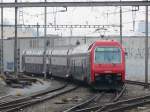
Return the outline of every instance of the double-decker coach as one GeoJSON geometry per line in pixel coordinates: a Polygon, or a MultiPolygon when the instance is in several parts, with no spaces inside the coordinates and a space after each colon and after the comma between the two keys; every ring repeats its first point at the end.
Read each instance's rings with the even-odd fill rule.
{"type": "MultiPolygon", "coordinates": [[[[45,58],[49,60],[47,64],[47,70],[46,72],[51,74],[52,76],[64,78],[69,77],[76,80],[83,81],[87,82],[89,84],[99,86],[107,85],[107,84],[112,86],[113,88],[115,84],[116,85],[121,85],[124,83],[125,77],[125,52],[123,48],[120,44],[119,42],[111,40],[99,40],[89,44],[78,45],[76,46],[71,48],[67,47],[63,48],[58,48],[50,49],[49,53],[47,49],[48,55],[47,53],[45,58]]],[[[26,64],[25,58],[28,58],[27,54],[23,54],[24,61],[23,64],[26,64]]],[[[25,69],[23,69],[27,72],[29,70],[25,69]]],[[[32,64],[35,65],[33,61],[32,60],[32,64]]],[[[39,71],[38,69],[37,67],[37,71],[39,71]]],[[[32,58],[35,58],[35,54],[34,57],[32,58]]]]}

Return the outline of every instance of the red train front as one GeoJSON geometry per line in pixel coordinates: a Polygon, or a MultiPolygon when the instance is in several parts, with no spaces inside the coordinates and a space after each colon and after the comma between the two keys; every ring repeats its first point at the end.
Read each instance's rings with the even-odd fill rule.
{"type": "Polygon", "coordinates": [[[104,40],[106,41],[96,41],[91,47],[90,53],[91,73],[91,82],[98,85],[103,86],[106,84],[114,87],[116,85],[122,85],[125,79],[125,54],[124,50],[120,44],[116,41],[104,40]]]}

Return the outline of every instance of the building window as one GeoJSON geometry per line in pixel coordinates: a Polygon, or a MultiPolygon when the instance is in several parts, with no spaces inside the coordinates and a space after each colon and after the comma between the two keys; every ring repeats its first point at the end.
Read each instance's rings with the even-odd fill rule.
{"type": "Polygon", "coordinates": [[[12,70],[13,70],[14,64],[13,62],[7,62],[7,69],[12,70]]]}

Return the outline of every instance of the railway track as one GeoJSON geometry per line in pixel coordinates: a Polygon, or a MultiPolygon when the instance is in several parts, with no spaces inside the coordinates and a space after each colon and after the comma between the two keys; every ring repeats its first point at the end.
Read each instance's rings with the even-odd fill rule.
{"type": "Polygon", "coordinates": [[[125,80],[125,83],[128,84],[138,85],[145,86],[150,86],[150,83],[148,83],[137,81],[129,80],[125,80]]]}
{"type": "MultiPolygon", "coordinates": [[[[117,101],[105,104],[98,110],[95,112],[118,112],[128,110],[134,108],[138,106],[143,106],[141,105],[149,104],[150,102],[150,95],[143,95],[145,96],[140,96],[132,98],[131,98],[124,100],[117,101]]],[[[137,81],[126,80],[125,83],[130,84],[138,85],[143,86],[149,86],[150,84],[150,83],[146,83],[137,81]]]]}
{"type": "MultiPolygon", "coordinates": [[[[104,96],[105,92],[99,93],[92,96],[87,100],[64,111],[65,112],[89,112],[93,111],[98,112],[104,111],[105,112],[118,112],[125,109],[129,109],[137,106],[145,104],[150,103],[150,95],[148,96],[135,98],[121,101],[118,101],[118,100],[122,95],[124,93],[125,87],[124,87],[121,92],[117,93],[115,93],[116,95],[111,98],[108,102],[102,104],[101,102],[99,106],[98,103],[95,103],[100,101],[104,96]],[[97,105],[92,105],[90,104],[94,103],[97,105]],[[118,107],[117,106],[118,104],[122,104],[118,107]],[[110,102],[112,103],[109,103],[110,102]],[[113,108],[114,107],[116,108],[113,108]]],[[[21,109],[32,105],[55,97],[59,95],[64,94],[73,90],[77,88],[78,87],[72,87],[74,86],[67,88],[68,84],[65,84],[60,87],[50,90],[41,91],[30,96],[24,97],[20,97],[9,95],[1,97],[0,98],[0,112],[13,112],[21,109]]],[[[143,82],[134,81],[128,80],[126,80],[125,83],[130,84],[140,85],[143,86],[150,85],[150,83],[147,84],[143,82]]]]}
{"type": "Polygon", "coordinates": [[[100,94],[100,93],[93,96],[92,94],[87,100],[83,102],[68,109],[63,112],[71,112],[77,110],[75,109],[83,108],[90,103],[94,102],[94,101],[99,99],[104,95],[104,91],[103,93],[100,94]]]}
{"type": "Polygon", "coordinates": [[[11,95],[6,95],[1,97],[0,98],[0,105],[5,103],[13,101],[13,100],[21,98],[21,96],[11,95]]]}
{"type": "Polygon", "coordinates": [[[49,90],[41,91],[37,93],[30,96],[19,98],[11,101],[7,101],[2,103],[0,103],[0,111],[3,112],[13,112],[21,109],[38,103],[46,100],[51,99],[58,96],[74,90],[78,87],[77,86],[65,84],[63,85],[62,86],[52,90],[49,90]]]}
{"type": "Polygon", "coordinates": [[[122,90],[118,93],[119,92],[115,92],[110,98],[110,93],[109,96],[108,101],[104,102],[101,102],[104,97],[107,97],[105,96],[109,93],[103,92],[95,95],[90,98],[89,98],[85,101],[68,109],[62,112],[87,112],[96,111],[100,109],[101,108],[105,108],[105,106],[99,105],[100,102],[100,104],[104,103],[102,104],[106,103],[107,104],[109,102],[115,102],[119,100],[119,99],[123,94],[125,90],[125,85],[122,90]],[[95,104],[97,105],[93,105],[93,103],[95,104]]]}
{"type": "Polygon", "coordinates": [[[125,100],[119,101],[113,103],[109,103],[104,106],[106,107],[102,109],[97,112],[118,112],[126,110],[139,106],[144,105],[150,103],[150,95],[144,95],[146,96],[137,97],[125,100]]]}
{"type": "Polygon", "coordinates": [[[23,101],[21,100],[30,99],[32,96],[34,98],[39,96],[42,95],[52,92],[62,89],[67,86],[67,83],[64,84],[59,87],[55,88],[54,89],[50,87],[45,90],[42,90],[35,93],[31,93],[33,94],[28,96],[23,96],[9,95],[1,96],[0,99],[0,106],[3,105],[4,105],[18,101],[19,102],[23,101]]]}

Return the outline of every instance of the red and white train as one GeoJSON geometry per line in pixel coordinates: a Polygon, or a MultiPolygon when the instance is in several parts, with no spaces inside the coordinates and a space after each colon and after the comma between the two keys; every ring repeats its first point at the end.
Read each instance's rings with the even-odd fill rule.
{"type": "MultiPolygon", "coordinates": [[[[78,45],[75,47],[70,48],[66,47],[57,48],[49,49],[46,52],[46,68],[47,66],[46,73],[48,74],[56,77],[60,77],[65,78],[69,76],[74,79],[77,80],[81,81],[85,81],[89,84],[99,86],[108,85],[112,88],[113,88],[119,85],[119,86],[123,84],[125,79],[125,52],[123,48],[120,44],[119,42],[110,40],[98,40],[91,44],[78,45]]],[[[22,63],[23,71],[27,73],[38,74],[42,74],[43,72],[43,59],[44,51],[42,50],[33,49],[31,50],[25,50],[22,57],[22,63]]]]}

